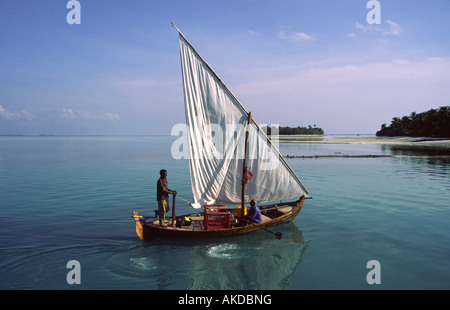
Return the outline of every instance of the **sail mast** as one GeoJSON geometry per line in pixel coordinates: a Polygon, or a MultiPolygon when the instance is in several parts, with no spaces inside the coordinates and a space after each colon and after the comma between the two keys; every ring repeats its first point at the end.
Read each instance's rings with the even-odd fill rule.
{"type": "Polygon", "coordinates": [[[245,194],[246,182],[244,182],[246,175],[245,177],[246,171],[246,164],[248,149],[248,145],[249,129],[252,118],[251,112],[249,112],[248,117],[247,127],[246,131],[245,144],[245,148],[243,165],[242,180],[242,188],[241,203],[241,207],[244,208],[245,198],[244,199],[245,194]]]}

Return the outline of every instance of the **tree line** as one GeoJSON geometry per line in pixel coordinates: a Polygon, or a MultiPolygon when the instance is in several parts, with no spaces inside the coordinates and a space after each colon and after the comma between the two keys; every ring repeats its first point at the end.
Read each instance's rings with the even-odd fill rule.
{"type": "MultiPolygon", "coordinates": [[[[290,126],[282,127],[280,126],[278,129],[278,134],[283,135],[323,135],[324,133],[323,129],[316,127],[316,125],[312,126],[310,125],[307,127],[300,127],[302,126],[294,127],[288,127],[290,126]]],[[[267,135],[271,135],[271,127],[264,127],[261,129],[266,130],[267,135]]]]}
{"type": "Polygon", "coordinates": [[[378,136],[400,136],[421,137],[450,138],[450,106],[446,106],[420,113],[413,112],[408,116],[403,116],[402,118],[396,117],[393,118],[390,125],[382,124],[381,129],[375,133],[378,136]]]}

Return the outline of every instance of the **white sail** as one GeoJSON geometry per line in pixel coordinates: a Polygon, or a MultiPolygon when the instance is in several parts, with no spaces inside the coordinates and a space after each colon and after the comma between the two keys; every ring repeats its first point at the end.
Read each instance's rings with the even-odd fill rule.
{"type": "Polygon", "coordinates": [[[241,204],[244,155],[246,130],[249,130],[247,159],[246,163],[249,171],[254,175],[246,186],[244,201],[248,203],[252,198],[259,203],[291,198],[298,198],[303,195],[308,196],[308,192],[276,148],[272,144],[264,133],[252,119],[248,125],[248,113],[203,59],[180,32],[180,43],[182,72],[190,157],[190,174],[194,203],[207,204],[221,203],[228,204],[241,204]]]}

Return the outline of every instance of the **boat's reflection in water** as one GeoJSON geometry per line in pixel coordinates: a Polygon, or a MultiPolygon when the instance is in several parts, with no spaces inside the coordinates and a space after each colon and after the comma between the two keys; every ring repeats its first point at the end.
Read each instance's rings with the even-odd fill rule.
{"type": "Polygon", "coordinates": [[[301,232],[293,222],[270,228],[274,232],[280,232],[284,235],[281,240],[277,240],[274,235],[266,231],[259,231],[245,235],[207,239],[186,239],[160,238],[150,242],[143,242],[143,254],[151,254],[153,263],[159,262],[153,266],[146,266],[154,271],[159,270],[161,272],[152,272],[150,282],[156,281],[159,289],[168,289],[175,288],[199,290],[204,289],[269,289],[274,290],[287,288],[289,284],[289,279],[298,270],[307,246],[301,232]],[[181,274],[184,283],[173,284],[176,277],[179,283],[181,274]],[[162,277],[156,280],[154,276],[162,277]]]}
{"type": "Polygon", "coordinates": [[[307,245],[304,241],[301,232],[292,222],[272,229],[283,233],[283,238],[279,240],[275,239],[270,233],[263,231],[239,237],[231,238],[206,246],[204,251],[194,263],[192,271],[189,275],[189,289],[285,289],[288,285],[290,276],[295,273],[300,264],[307,245]]]}

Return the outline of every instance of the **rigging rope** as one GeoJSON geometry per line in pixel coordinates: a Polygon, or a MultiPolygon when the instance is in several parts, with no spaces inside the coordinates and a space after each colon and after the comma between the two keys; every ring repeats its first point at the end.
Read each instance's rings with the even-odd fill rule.
{"type": "Polygon", "coordinates": [[[177,194],[176,197],[177,197],[183,201],[187,203],[192,207],[195,209],[201,208],[201,205],[198,203],[193,203],[181,197],[177,194]]]}

